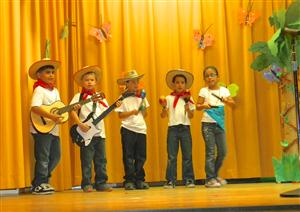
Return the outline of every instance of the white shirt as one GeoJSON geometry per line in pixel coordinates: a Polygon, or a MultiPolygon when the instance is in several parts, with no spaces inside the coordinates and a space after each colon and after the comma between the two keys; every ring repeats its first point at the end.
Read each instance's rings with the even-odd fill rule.
{"type": "MultiPolygon", "coordinates": [[[[188,114],[185,110],[185,104],[186,104],[183,98],[179,98],[175,108],[174,109],[173,105],[175,98],[175,96],[171,95],[166,96],[167,106],[166,106],[169,110],[169,115],[168,113],[169,121],[168,126],[173,126],[182,124],[183,125],[190,125],[190,120],[188,116],[188,114]]],[[[195,104],[190,102],[188,102],[188,103],[190,110],[195,110],[195,104]]],[[[194,102],[193,98],[191,96],[191,100],[194,102]]]]}
{"type": "MultiPolygon", "coordinates": [[[[81,122],[85,121],[88,115],[92,112],[93,112],[93,101],[90,102],[81,106],[80,112],[79,115],[79,119],[81,122]]],[[[95,136],[106,138],[104,120],[102,119],[96,126],[99,131],[95,136]]],[[[93,118],[95,119],[103,112],[108,108],[97,102],[97,105],[95,113],[93,114],[93,118]]],[[[81,101],[79,100],[80,96],[80,93],[77,93],[73,98],[70,103],[71,104],[81,101]]],[[[109,106],[107,100],[105,99],[101,100],[108,106],[109,106]]],[[[86,99],[91,98],[90,94],[86,99]]]]}
{"type": "MultiPolygon", "coordinates": [[[[127,129],[137,133],[146,134],[146,129],[147,129],[145,121],[143,116],[141,112],[140,112],[136,115],[132,115],[124,119],[122,119],[121,126],[127,129]]],[[[142,100],[142,98],[135,97],[131,96],[124,99],[122,104],[121,105],[121,106],[114,110],[117,112],[126,112],[134,110],[138,110],[141,104],[142,100]]],[[[144,100],[145,106],[146,108],[149,107],[149,104],[146,98],[144,100]]]]}
{"type": "MultiPolygon", "coordinates": [[[[50,105],[57,101],[60,101],[60,98],[58,90],[55,88],[52,90],[47,89],[40,86],[39,86],[35,88],[32,96],[31,107],[35,107],[35,106],[39,107],[42,105],[50,105]]],[[[49,133],[56,136],[59,136],[59,127],[57,124],[49,133]]],[[[32,122],[30,122],[30,132],[35,134],[38,133],[34,128],[32,122]]]]}
{"type": "MultiPolygon", "coordinates": [[[[206,103],[212,106],[224,106],[224,103],[220,100],[214,96],[213,97],[212,93],[222,98],[226,98],[230,96],[230,93],[228,89],[224,87],[221,86],[220,88],[216,90],[212,90],[207,87],[200,89],[199,96],[204,98],[204,103],[206,103]]],[[[205,122],[213,123],[217,122],[213,119],[204,111],[203,116],[201,122],[205,122]]]]}

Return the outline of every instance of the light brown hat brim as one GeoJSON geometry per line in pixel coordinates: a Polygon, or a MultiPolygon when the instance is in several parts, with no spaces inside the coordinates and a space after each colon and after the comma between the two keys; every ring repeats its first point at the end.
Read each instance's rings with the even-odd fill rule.
{"type": "Polygon", "coordinates": [[[174,83],[173,82],[173,78],[178,75],[183,75],[186,79],[187,80],[186,85],[186,89],[190,89],[193,83],[194,78],[193,74],[187,71],[181,69],[178,69],[174,70],[170,70],[166,75],[166,82],[168,87],[173,90],[175,87],[174,83]]]}
{"type": "Polygon", "coordinates": [[[141,75],[139,75],[135,77],[129,78],[122,78],[117,80],[117,83],[120,85],[125,85],[127,81],[138,79],[140,79],[145,75],[143,74],[141,75]]]}
{"type": "Polygon", "coordinates": [[[45,58],[44,59],[37,61],[30,66],[28,73],[31,78],[35,80],[37,80],[37,71],[42,67],[46,66],[50,65],[48,66],[53,66],[54,68],[54,70],[56,70],[60,67],[61,63],[60,61],[53,60],[45,58]]]}
{"type": "Polygon", "coordinates": [[[88,66],[84,67],[76,72],[73,76],[74,80],[78,85],[82,86],[82,77],[87,73],[95,73],[96,77],[97,83],[99,83],[102,76],[102,71],[99,66],[95,65],[93,66],[88,66]]]}

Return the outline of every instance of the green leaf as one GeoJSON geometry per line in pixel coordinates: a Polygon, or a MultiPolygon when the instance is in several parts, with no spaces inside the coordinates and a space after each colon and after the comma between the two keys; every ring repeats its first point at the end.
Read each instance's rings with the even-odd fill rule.
{"type": "Polygon", "coordinates": [[[272,54],[272,55],[276,57],[278,52],[278,45],[276,41],[279,37],[281,34],[281,29],[282,28],[278,29],[272,37],[267,43],[268,44],[268,48],[269,48],[272,54]]]}
{"type": "Polygon", "coordinates": [[[299,38],[296,42],[296,48],[295,46],[296,52],[296,56],[297,64],[300,65],[300,40],[299,38]]]}
{"type": "Polygon", "coordinates": [[[239,86],[237,84],[233,83],[229,85],[228,85],[227,89],[229,90],[231,98],[232,97],[238,96],[237,95],[239,90],[239,86]]]}
{"type": "Polygon", "coordinates": [[[289,26],[290,24],[297,23],[300,21],[300,1],[296,1],[294,2],[287,8],[286,15],[286,25],[289,26]]]}
{"type": "Polygon", "coordinates": [[[266,53],[270,53],[270,48],[269,50],[267,42],[255,42],[257,43],[253,43],[249,49],[250,52],[255,52],[266,53]]]}
{"type": "Polygon", "coordinates": [[[67,20],[64,25],[62,30],[60,38],[63,39],[67,38],[69,34],[69,20],[67,20]]]}
{"type": "Polygon", "coordinates": [[[284,28],[285,24],[285,17],[286,11],[285,9],[281,9],[281,10],[275,13],[273,13],[273,15],[269,17],[269,22],[271,26],[275,26],[276,29],[283,28],[284,28]]]}
{"type": "Polygon", "coordinates": [[[288,147],[289,146],[289,142],[287,140],[283,140],[281,143],[281,146],[284,147],[288,147]]]}
{"type": "Polygon", "coordinates": [[[47,39],[46,41],[45,50],[45,58],[50,58],[51,57],[50,53],[50,49],[51,41],[47,39]]]}
{"type": "Polygon", "coordinates": [[[256,58],[252,63],[251,66],[252,69],[260,71],[266,68],[271,65],[274,61],[274,57],[270,54],[262,54],[257,57],[256,58]]]}
{"type": "Polygon", "coordinates": [[[222,82],[219,82],[218,85],[224,87],[226,87],[226,84],[222,82]]]}

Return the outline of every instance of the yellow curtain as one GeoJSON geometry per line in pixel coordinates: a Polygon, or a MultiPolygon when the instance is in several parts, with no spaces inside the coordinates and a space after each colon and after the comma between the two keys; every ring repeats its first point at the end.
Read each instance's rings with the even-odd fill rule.
{"type": "MultiPolygon", "coordinates": [[[[57,85],[63,102],[67,104],[79,89],[72,79],[73,73],[83,66],[98,64],[104,72],[99,89],[104,91],[110,103],[113,103],[120,93],[116,81],[122,71],[133,69],[145,74],[142,82],[147,92],[147,97],[150,103],[147,120],[148,131],[147,140],[146,181],[164,181],[167,158],[166,144],[167,120],[163,120],[159,117],[160,109],[158,98],[171,92],[165,84],[165,76],[168,70],[175,68],[181,68],[189,70],[194,74],[195,80],[191,90],[195,100],[200,88],[204,86],[202,71],[206,65],[216,65],[219,69],[221,82],[228,84],[237,83],[240,87],[240,92],[236,99],[237,105],[234,109],[226,109],[226,117],[228,154],[221,172],[222,176],[226,178],[274,177],[271,159],[273,155],[279,157],[281,153],[280,141],[281,137],[279,109],[278,86],[265,81],[260,74],[249,69],[254,56],[247,50],[253,42],[269,39],[274,30],[268,25],[268,17],[276,10],[287,7],[289,1],[254,1],[253,10],[259,13],[260,17],[252,27],[238,25],[238,9],[247,7],[248,1],[237,0],[217,1],[182,1],[178,0],[162,1],[109,1],[69,1],[65,0],[47,1],[11,1],[5,0],[0,2],[0,60],[1,68],[0,77],[1,95],[0,189],[29,187],[31,183],[34,168],[33,141],[29,132],[29,115],[33,81],[27,75],[28,69],[32,63],[44,57],[45,42],[48,38],[51,42],[51,58],[62,61],[62,66],[57,73],[57,85]],[[215,38],[214,45],[204,50],[199,50],[193,38],[194,29],[204,29],[213,23],[209,31],[215,38]],[[88,35],[91,26],[100,27],[105,22],[111,22],[112,41],[100,43],[94,38],[88,35]],[[65,39],[60,39],[61,28],[69,20],[69,36],[65,39]]],[[[71,143],[68,131],[72,123],[68,122],[61,127],[62,160],[53,174],[52,184],[60,190],[67,189],[74,185],[79,185],[81,178],[79,149],[71,143]]],[[[123,172],[121,145],[120,138],[120,121],[114,112],[105,119],[107,137],[106,141],[109,182],[122,182],[123,172]]],[[[197,179],[205,178],[204,167],[204,143],[201,135],[200,126],[201,113],[197,111],[192,121],[193,153],[194,170],[197,179]]],[[[179,154],[178,165],[178,175],[181,180],[181,154],[179,154]]]]}

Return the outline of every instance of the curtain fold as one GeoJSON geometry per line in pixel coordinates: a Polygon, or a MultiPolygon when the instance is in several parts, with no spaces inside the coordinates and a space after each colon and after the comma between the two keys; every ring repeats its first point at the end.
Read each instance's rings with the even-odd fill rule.
{"type": "MultiPolygon", "coordinates": [[[[260,17],[252,27],[239,25],[238,20],[238,12],[240,8],[247,8],[248,1],[237,0],[217,1],[182,1],[178,0],[164,1],[112,1],[108,0],[70,1],[66,0],[46,1],[11,1],[5,0],[0,2],[0,70],[1,110],[0,171],[0,189],[30,187],[34,169],[33,140],[29,132],[29,115],[33,81],[27,76],[28,69],[32,63],[44,57],[46,40],[50,40],[51,58],[62,61],[62,66],[57,73],[56,84],[63,102],[67,104],[80,88],[73,82],[72,75],[80,68],[87,65],[99,65],[103,71],[103,77],[98,88],[106,94],[109,103],[113,103],[121,93],[116,82],[122,71],[133,69],[146,75],[141,81],[146,91],[150,106],[146,120],[148,128],[147,141],[146,181],[164,181],[167,161],[166,139],[167,133],[167,120],[160,118],[159,114],[161,109],[157,101],[161,95],[167,95],[171,92],[166,85],[165,76],[169,69],[182,68],[191,71],[194,75],[194,83],[191,89],[192,95],[196,100],[200,89],[205,85],[202,75],[203,68],[208,65],[214,65],[218,67],[220,75],[220,81],[226,84],[235,83],[240,86],[240,91],[236,100],[237,104],[234,109],[226,108],[226,119],[228,154],[220,174],[226,178],[274,177],[271,156],[279,157],[281,153],[280,141],[281,139],[279,94],[277,85],[268,83],[261,74],[249,69],[254,57],[248,50],[253,42],[269,39],[274,32],[267,22],[272,12],[285,7],[292,1],[254,1],[253,10],[260,13],[260,17]],[[203,31],[212,24],[208,32],[215,37],[214,45],[203,50],[198,49],[193,37],[194,30],[199,29],[203,31]],[[110,22],[112,37],[110,41],[101,43],[89,35],[89,30],[92,26],[98,28],[105,22],[110,22]],[[64,39],[59,38],[66,20],[69,20],[69,36],[64,39]]],[[[70,141],[69,130],[73,122],[69,121],[61,126],[62,158],[51,179],[52,184],[60,191],[80,184],[81,176],[79,149],[70,141]]],[[[120,121],[114,112],[105,119],[107,137],[106,142],[109,183],[123,182],[122,150],[120,136],[120,121]]],[[[192,122],[193,160],[196,179],[205,179],[204,166],[205,152],[200,123],[202,113],[196,111],[192,122]]],[[[180,152],[178,158],[178,179],[181,179],[182,166],[180,152]]]]}

